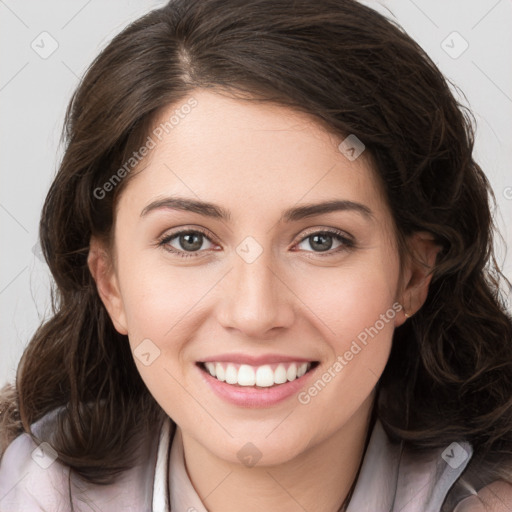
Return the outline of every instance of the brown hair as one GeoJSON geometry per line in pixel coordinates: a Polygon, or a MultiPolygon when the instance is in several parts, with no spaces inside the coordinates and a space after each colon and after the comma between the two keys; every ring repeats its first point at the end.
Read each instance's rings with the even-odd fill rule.
{"type": "MultiPolygon", "coordinates": [[[[426,302],[416,315],[395,331],[391,355],[378,385],[377,415],[391,438],[407,442],[413,449],[426,450],[463,439],[473,443],[476,461],[509,461],[512,450],[512,319],[506,312],[500,285],[502,275],[493,255],[493,223],[489,202],[495,200],[485,175],[472,158],[473,136],[470,115],[455,100],[443,76],[422,49],[403,31],[375,11],[352,0],[174,0],[129,25],[97,56],[71,100],[66,116],[66,151],[43,208],[40,229],[41,245],[56,285],[54,313],[37,331],[23,355],[2,421],[8,440],[57,407],[63,408],[52,443],[62,461],[91,482],[107,483],[134,462],[125,444],[166,415],[150,394],[137,371],[126,336],[117,333],[99,297],[87,265],[90,235],[110,237],[115,203],[128,178],[99,200],[92,192],[107,182],[146,138],[151,125],[163,107],[183,101],[197,88],[213,88],[217,91],[285,105],[312,115],[333,133],[357,135],[372,156],[397,227],[401,251],[407,251],[404,237],[416,231],[430,231],[441,246],[426,302]]],[[[501,464],[491,475],[512,480],[510,465],[501,464]]]]}

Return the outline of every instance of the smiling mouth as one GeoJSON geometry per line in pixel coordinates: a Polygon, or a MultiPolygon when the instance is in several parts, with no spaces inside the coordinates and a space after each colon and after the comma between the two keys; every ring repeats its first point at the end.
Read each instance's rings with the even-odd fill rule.
{"type": "Polygon", "coordinates": [[[200,362],[196,363],[200,369],[219,381],[235,386],[244,387],[266,388],[278,386],[298,379],[315,368],[319,365],[319,361],[313,361],[309,362],[294,362],[267,364],[258,366],[253,366],[245,364],[239,364],[228,362],[200,362]]]}

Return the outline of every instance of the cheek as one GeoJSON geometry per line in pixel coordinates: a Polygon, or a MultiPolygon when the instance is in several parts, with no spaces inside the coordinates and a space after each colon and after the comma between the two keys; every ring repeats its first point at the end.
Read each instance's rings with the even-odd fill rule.
{"type": "Polygon", "coordinates": [[[197,317],[201,310],[201,299],[217,280],[210,276],[200,276],[197,269],[174,268],[169,264],[146,260],[142,256],[132,258],[126,257],[119,261],[119,274],[127,323],[129,342],[138,371],[153,396],[161,406],[169,412],[169,397],[172,396],[172,414],[191,408],[186,399],[191,397],[183,391],[183,387],[179,384],[184,382],[182,363],[183,353],[196,327],[197,317]]]}
{"type": "Polygon", "coordinates": [[[200,309],[200,301],[219,278],[201,267],[180,267],[168,262],[165,258],[153,258],[148,250],[147,255],[143,252],[133,257],[125,257],[119,261],[119,272],[123,302],[127,320],[130,337],[137,338],[152,337],[156,340],[162,340],[170,336],[176,339],[176,332],[179,332],[184,317],[190,312],[200,309]]]}
{"type": "MultiPolygon", "coordinates": [[[[401,308],[395,296],[398,273],[398,263],[396,259],[379,258],[374,261],[343,267],[329,273],[328,278],[321,278],[318,272],[302,282],[304,287],[297,294],[302,297],[307,297],[307,305],[315,314],[316,320],[312,320],[326,342],[326,360],[315,384],[299,398],[302,403],[307,404],[312,401],[319,407],[327,407],[334,403],[351,404],[355,407],[367,397],[377,382],[387,362],[391,348],[395,320],[401,308]]],[[[346,415],[347,411],[340,410],[332,415],[334,419],[346,415]]]]}
{"type": "MultiPolygon", "coordinates": [[[[391,308],[396,300],[396,288],[398,276],[398,263],[392,259],[378,258],[372,261],[366,259],[334,269],[316,269],[310,272],[302,274],[302,279],[296,281],[298,294],[325,325],[324,329],[328,336],[338,348],[342,348],[346,341],[355,337],[366,328],[375,324],[389,310],[386,320],[393,319],[397,312],[391,308]]],[[[386,322],[384,329],[380,321],[377,326],[386,331],[393,328],[393,322],[386,322]]]]}

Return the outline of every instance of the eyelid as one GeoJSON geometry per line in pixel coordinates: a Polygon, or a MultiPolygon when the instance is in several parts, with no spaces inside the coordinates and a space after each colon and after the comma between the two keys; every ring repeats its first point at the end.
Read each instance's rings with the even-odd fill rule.
{"type": "Polygon", "coordinates": [[[318,227],[309,228],[304,231],[301,231],[302,235],[298,242],[302,242],[305,239],[314,234],[326,233],[334,235],[338,235],[355,244],[355,240],[353,236],[347,232],[337,228],[328,228],[322,227],[316,226],[318,227]]]}
{"type": "Polygon", "coordinates": [[[195,225],[186,225],[186,226],[173,229],[169,229],[165,230],[162,234],[157,237],[158,242],[159,241],[170,238],[174,238],[178,235],[185,233],[193,233],[197,232],[202,234],[211,241],[216,243],[217,238],[214,234],[205,228],[200,227],[195,225]]]}
{"type": "Polygon", "coordinates": [[[186,252],[188,251],[182,251],[178,249],[165,247],[169,244],[171,240],[182,234],[197,233],[201,234],[213,244],[217,244],[215,236],[207,229],[197,226],[187,226],[168,232],[167,230],[161,235],[157,237],[156,243],[157,247],[162,247],[170,253],[185,257],[200,257],[206,250],[186,252]]]}

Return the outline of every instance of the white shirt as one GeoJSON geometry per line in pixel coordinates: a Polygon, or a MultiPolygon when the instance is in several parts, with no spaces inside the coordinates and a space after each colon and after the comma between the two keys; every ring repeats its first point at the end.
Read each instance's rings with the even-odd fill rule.
{"type": "MultiPolygon", "coordinates": [[[[207,512],[192,484],[186,470],[181,432],[167,416],[146,438],[133,441],[137,462],[109,485],[94,484],[83,479],[58,459],[51,457],[25,432],[10,443],[0,461],[0,512],[69,512],[72,502],[75,512],[120,510],[130,512],[207,512]]],[[[481,476],[477,465],[469,475],[462,475],[473,454],[472,445],[462,442],[430,451],[421,457],[413,453],[404,443],[396,444],[390,442],[378,420],[373,428],[349,507],[347,512],[441,512],[459,512],[512,511],[512,485],[493,480],[483,465],[481,476]]],[[[37,438],[52,443],[57,408],[30,425],[37,438]]]]}
{"type": "MultiPolygon", "coordinates": [[[[451,450],[442,450],[434,451],[422,458],[408,453],[402,446],[390,442],[379,421],[374,426],[352,497],[346,512],[439,512],[447,493],[466,467],[473,453],[471,444],[463,442],[458,443],[451,450]],[[453,464],[449,457],[450,453],[455,453],[458,457],[457,464],[453,464]]],[[[153,493],[153,512],[208,512],[194,488],[186,471],[181,430],[177,428],[171,445],[172,427],[170,419],[166,419],[160,434],[153,493]]]]}

